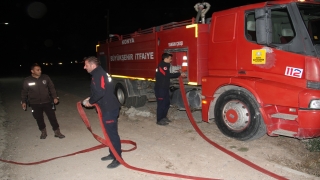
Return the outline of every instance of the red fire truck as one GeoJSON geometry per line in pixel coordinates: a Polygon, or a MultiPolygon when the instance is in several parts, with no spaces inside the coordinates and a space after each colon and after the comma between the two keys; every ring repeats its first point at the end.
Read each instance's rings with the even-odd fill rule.
{"type": "MultiPolygon", "coordinates": [[[[203,121],[207,122],[213,118],[222,133],[230,137],[243,141],[256,139],[266,134],[273,136],[282,135],[301,139],[319,137],[320,135],[320,0],[275,0],[262,3],[252,4],[212,13],[212,17],[197,23],[198,19],[193,19],[180,22],[174,22],[124,35],[111,34],[109,39],[99,42],[97,46],[97,54],[104,68],[112,75],[115,86],[115,93],[121,103],[126,106],[143,106],[147,100],[154,100],[153,92],[155,71],[163,52],[173,53],[172,71],[180,70],[187,72],[188,76],[184,81],[184,85],[189,106],[194,109],[201,109],[203,121]]],[[[182,109],[181,93],[176,81],[172,81],[172,102],[182,109]]]]}

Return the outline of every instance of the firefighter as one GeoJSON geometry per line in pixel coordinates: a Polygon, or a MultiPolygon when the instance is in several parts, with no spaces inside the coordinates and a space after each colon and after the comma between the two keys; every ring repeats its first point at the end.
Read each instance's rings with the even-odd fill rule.
{"type": "Polygon", "coordinates": [[[23,86],[21,93],[21,100],[22,108],[26,111],[26,106],[27,100],[30,105],[32,109],[32,116],[37,120],[38,127],[41,132],[40,139],[45,139],[47,136],[46,125],[44,119],[43,113],[45,112],[49,120],[51,125],[54,132],[54,137],[63,138],[65,137],[60,131],[59,125],[55,113],[55,109],[52,103],[56,104],[59,102],[56,91],[54,85],[52,81],[48,75],[42,74],[41,67],[36,63],[31,66],[31,76],[24,79],[23,86]]]}
{"type": "Polygon", "coordinates": [[[170,88],[170,78],[178,78],[179,76],[186,77],[186,75],[183,71],[182,73],[178,72],[174,73],[170,73],[170,64],[172,61],[172,54],[167,53],[163,53],[161,62],[159,63],[157,67],[155,76],[156,80],[154,89],[157,102],[157,120],[156,124],[161,125],[166,125],[170,122],[172,121],[167,118],[167,115],[170,105],[169,86],[170,88]]]}
{"type": "MultiPolygon", "coordinates": [[[[118,132],[118,119],[120,107],[120,104],[113,92],[114,90],[112,80],[108,73],[106,73],[100,65],[100,61],[94,56],[84,57],[85,64],[84,69],[86,69],[88,73],[92,74],[91,87],[91,96],[83,101],[83,105],[86,107],[91,107],[96,103],[98,104],[101,110],[102,114],[103,124],[106,132],[110,140],[118,155],[121,157],[121,143],[120,138],[118,132]]],[[[113,161],[106,168],[114,168],[119,167],[120,163],[115,157],[109,147],[109,155],[101,158],[102,161],[111,160],[113,161]]]]}

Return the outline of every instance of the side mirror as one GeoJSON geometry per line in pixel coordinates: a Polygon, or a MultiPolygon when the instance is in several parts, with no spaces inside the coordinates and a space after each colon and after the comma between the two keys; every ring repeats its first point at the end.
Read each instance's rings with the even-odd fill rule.
{"type": "Polygon", "coordinates": [[[261,9],[257,9],[255,10],[256,26],[256,31],[257,43],[263,45],[270,45],[272,42],[272,29],[271,14],[271,10],[269,9],[263,8],[261,9]]]}

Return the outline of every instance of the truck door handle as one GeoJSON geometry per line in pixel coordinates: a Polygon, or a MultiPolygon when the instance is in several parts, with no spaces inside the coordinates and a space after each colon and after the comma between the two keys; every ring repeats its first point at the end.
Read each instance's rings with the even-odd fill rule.
{"type": "Polygon", "coordinates": [[[246,74],[246,71],[244,70],[240,70],[239,69],[238,74],[246,74]]]}

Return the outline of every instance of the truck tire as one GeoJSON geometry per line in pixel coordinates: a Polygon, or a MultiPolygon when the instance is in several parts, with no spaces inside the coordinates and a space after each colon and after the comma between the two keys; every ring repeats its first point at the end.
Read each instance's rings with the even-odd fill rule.
{"type": "Polygon", "coordinates": [[[147,96],[145,95],[141,95],[143,96],[137,97],[137,98],[136,106],[134,107],[142,107],[146,104],[147,100],[147,96]]]}
{"type": "Polygon", "coordinates": [[[173,93],[171,99],[171,103],[172,105],[176,105],[179,109],[185,109],[185,108],[182,98],[181,91],[180,89],[176,89],[173,93]]]}
{"type": "Polygon", "coordinates": [[[119,102],[122,106],[125,106],[126,102],[128,98],[128,94],[127,92],[121,83],[117,83],[119,84],[116,84],[115,88],[114,93],[117,98],[119,102]]]}
{"type": "Polygon", "coordinates": [[[221,94],[217,100],[214,111],[215,119],[217,126],[222,133],[232,138],[243,141],[247,141],[257,139],[265,135],[266,133],[266,127],[264,123],[263,119],[260,113],[258,104],[252,95],[245,91],[240,89],[233,89],[225,92],[221,94]]]}
{"type": "Polygon", "coordinates": [[[114,93],[116,96],[121,105],[130,108],[131,106],[136,107],[141,107],[145,105],[147,100],[147,97],[144,95],[139,97],[137,96],[128,97],[128,94],[126,90],[121,83],[117,83],[119,84],[116,84],[114,93]]]}
{"type": "Polygon", "coordinates": [[[135,96],[131,97],[127,97],[125,102],[123,106],[130,108],[132,105],[132,107],[136,107],[137,97],[135,96]]]}

